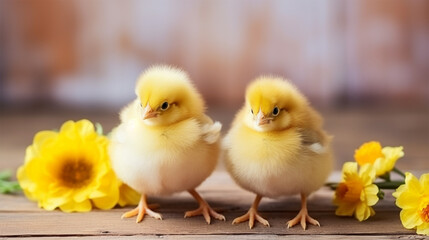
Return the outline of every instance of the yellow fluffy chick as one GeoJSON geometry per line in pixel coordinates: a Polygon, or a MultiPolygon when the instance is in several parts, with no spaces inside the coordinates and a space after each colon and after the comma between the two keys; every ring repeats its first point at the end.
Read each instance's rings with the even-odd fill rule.
{"type": "Polygon", "coordinates": [[[219,138],[221,127],[220,122],[214,122],[204,114],[205,104],[202,98],[190,81],[188,75],[182,70],[166,66],[156,66],[150,68],[143,73],[137,81],[136,90],[137,98],[122,110],[120,114],[121,124],[112,131],[109,150],[114,171],[121,180],[142,194],[139,205],[134,209],[122,215],[122,217],[138,216],[136,222],[140,222],[146,214],[158,219],[162,219],[161,215],[151,210],[146,200],[146,195],[161,196],[183,191],[187,191],[199,202],[199,208],[185,213],[185,217],[203,215],[208,224],[211,220],[211,216],[220,220],[225,220],[224,216],[215,212],[208,204],[195,190],[212,172],[216,166],[219,153],[219,138]]]}
{"type": "Polygon", "coordinates": [[[300,223],[305,230],[306,222],[320,226],[319,222],[308,215],[306,200],[308,195],[321,187],[331,171],[333,162],[330,144],[331,138],[322,129],[322,120],[318,113],[311,107],[305,97],[290,83],[283,79],[276,77],[260,77],[250,84],[246,91],[246,99],[245,104],[237,114],[222,144],[225,149],[225,160],[227,169],[235,181],[244,189],[256,193],[256,197],[252,206],[246,214],[233,220],[233,224],[249,220],[249,228],[253,227],[255,219],[268,227],[270,223],[259,215],[257,209],[260,201],[263,196],[273,198],[297,194],[301,195],[301,210],[295,218],[287,222],[288,228],[300,223]]]}

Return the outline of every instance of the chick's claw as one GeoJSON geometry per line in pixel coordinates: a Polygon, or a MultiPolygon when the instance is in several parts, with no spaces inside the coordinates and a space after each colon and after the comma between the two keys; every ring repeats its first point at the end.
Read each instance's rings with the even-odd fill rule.
{"type": "Polygon", "coordinates": [[[214,211],[210,206],[206,205],[201,205],[198,209],[189,211],[186,212],[184,216],[185,218],[190,217],[201,215],[203,215],[203,216],[208,224],[212,223],[211,222],[211,217],[213,217],[216,219],[220,220],[225,221],[225,217],[222,215],[214,211]]]}
{"type": "Polygon", "coordinates": [[[307,208],[307,199],[306,195],[302,194],[301,195],[301,209],[297,216],[291,220],[287,222],[287,226],[288,228],[292,227],[300,222],[301,225],[304,230],[306,229],[306,222],[308,222],[313,225],[319,226],[320,228],[320,223],[316,220],[309,216],[307,208]]]}
{"type": "Polygon", "coordinates": [[[189,193],[196,199],[200,206],[195,210],[193,210],[185,212],[184,218],[196,216],[201,215],[205,218],[206,221],[209,225],[211,222],[211,217],[213,217],[216,219],[224,221],[226,220],[224,216],[218,213],[212,209],[204,199],[194,190],[189,190],[189,193]]]}
{"type": "Polygon", "coordinates": [[[149,208],[156,208],[160,206],[158,204],[154,204],[148,205],[146,201],[146,197],[142,195],[141,199],[138,206],[132,210],[129,211],[125,213],[121,216],[122,219],[132,217],[137,215],[136,222],[137,223],[141,222],[143,219],[145,214],[146,214],[156,219],[161,220],[162,220],[162,216],[160,214],[153,211],[149,208]]]}
{"type": "Polygon", "coordinates": [[[260,216],[255,208],[250,208],[248,212],[242,216],[238,217],[233,220],[232,224],[236,224],[247,221],[248,219],[249,223],[249,228],[252,229],[254,225],[254,221],[255,219],[259,222],[266,226],[270,227],[270,225],[268,221],[260,216]]]}
{"type": "Polygon", "coordinates": [[[313,225],[318,226],[320,227],[320,223],[316,220],[308,215],[308,214],[307,210],[303,211],[303,209],[302,209],[295,218],[287,222],[287,226],[288,228],[292,227],[297,224],[300,223],[303,229],[305,230],[306,228],[306,222],[308,222],[313,225]]]}

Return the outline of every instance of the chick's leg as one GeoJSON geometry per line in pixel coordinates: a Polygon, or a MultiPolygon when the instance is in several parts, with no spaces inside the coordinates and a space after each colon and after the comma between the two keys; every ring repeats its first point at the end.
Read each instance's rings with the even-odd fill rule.
{"type": "Polygon", "coordinates": [[[225,217],[222,215],[213,210],[205,200],[193,189],[188,191],[196,200],[199,204],[199,208],[195,210],[185,212],[184,218],[200,215],[203,215],[207,223],[210,224],[211,220],[210,216],[214,217],[216,219],[225,221],[225,217]]]}
{"type": "Polygon", "coordinates": [[[252,229],[254,225],[254,221],[256,218],[256,220],[264,225],[269,227],[270,226],[268,221],[260,216],[258,213],[257,209],[262,198],[262,196],[261,195],[257,195],[251,207],[245,215],[238,217],[233,220],[232,224],[235,224],[243,222],[248,220],[250,229],[252,229]]]}
{"type": "Polygon", "coordinates": [[[303,229],[305,230],[306,228],[306,222],[308,222],[311,224],[316,225],[320,227],[320,223],[316,220],[309,216],[307,208],[307,203],[306,196],[303,194],[301,194],[301,209],[297,216],[291,220],[287,222],[287,226],[288,228],[292,227],[297,224],[300,223],[303,229]]]}
{"type": "Polygon", "coordinates": [[[132,217],[137,215],[136,222],[137,223],[141,222],[143,219],[145,214],[146,214],[156,219],[162,220],[162,216],[160,214],[155,212],[150,209],[151,206],[148,205],[146,199],[146,195],[144,194],[142,194],[140,201],[137,207],[134,209],[125,213],[120,217],[123,218],[127,218],[132,217]]]}

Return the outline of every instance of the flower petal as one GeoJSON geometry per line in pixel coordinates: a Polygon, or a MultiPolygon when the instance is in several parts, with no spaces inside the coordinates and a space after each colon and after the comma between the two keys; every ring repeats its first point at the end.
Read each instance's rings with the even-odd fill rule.
{"type": "Polygon", "coordinates": [[[344,163],[342,171],[342,177],[343,181],[348,179],[349,178],[354,175],[357,175],[358,164],[355,162],[347,162],[345,163],[344,163]]]}
{"type": "Polygon", "coordinates": [[[379,158],[377,159],[376,159],[373,165],[373,167],[375,170],[376,176],[381,176],[385,174],[387,172],[391,170],[392,169],[388,170],[386,165],[387,159],[383,158],[379,158]]]}
{"type": "Polygon", "coordinates": [[[404,156],[403,147],[401,146],[399,147],[384,147],[382,150],[383,156],[384,154],[384,159],[382,169],[381,173],[377,172],[378,177],[379,176],[385,174],[386,172],[390,172],[394,167],[398,159],[404,156]]]}
{"type": "Polygon", "coordinates": [[[96,198],[92,199],[92,201],[97,208],[105,210],[113,208],[117,203],[119,199],[119,191],[115,192],[110,194],[105,196],[106,197],[96,198]]]}
{"type": "Polygon", "coordinates": [[[53,131],[40,131],[35,135],[32,146],[30,146],[32,151],[28,158],[32,158],[39,154],[39,151],[45,147],[47,143],[51,143],[55,140],[58,135],[58,133],[53,131]]]}
{"type": "Polygon", "coordinates": [[[420,180],[421,186],[424,192],[423,194],[425,195],[429,195],[429,173],[426,173],[421,175],[420,180]]]}
{"type": "Polygon", "coordinates": [[[405,184],[403,184],[399,186],[394,193],[391,194],[396,198],[399,198],[403,192],[404,192],[408,189],[407,188],[405,184]]]}
{"type": "Polygon", "coordinates": [[[401,208],[404,209],[417,209],[420,203],[420,201],[421,195],[418,193],[414,191],[404,191],[396,200],[396,205],[401,208]]]}
{"type": "Polygon", "coordinates": [[[421,186],[419,181],[414,175],[409,172],[406,172],[405,175],[406,175],[405,179],[405,183],[408,189],[408,191],[411,191],[421,193],[421,186]]]}
{"type": "Polygon", "coordinates": [[[356,204],[348,203],[344,203],[339,205],[335,212],[336,215],[341,216],[352,216],[356,208],[356,204]]]}
{"type": "Polygon", "coordinates": [[[410,229],[411,229],[423,223],[422,219],[421,219],[416,210],[403,209],[400,213],[400,218],[402,223],[405,228],[410,229]]]}
{"type": "Polygon", "coordinates": [[[91,193],[93,189],[93,187],[91,186],[87,186],[82,188],[74,190],[73,193],[73,200],[76,202],[81,202],[87,199],[91,193]]]}
{"type": "Polygon", "coordinates": [[[367,220],[370,216],[375,214],[375,212],[370,210],[372,209],[372,208],[368,206],[364,203],[359,203],[356,208],[355,217],[360,221],[362,221],[367,220]]]}
{"type": "Polygon", "coordinates": [[[429,236],[429,223],[426,222],[422,224],[418,226],[417,225],[417,229],[416,233],[419,234],[429,236]]]}
{"type": "Polygon", "coordinates": [[[69,202],[60,206],[60,209],[65,212],[75,212],[73,211],[80,212],[87,212],[91,210],[92,208],[91,202],[89,200],[85,200],[85,201],[78,203],[73,201],[69,201],[69,202]]]}
{"type": "Polygon", "coordinates": [[[364,186],[368,186],[368,185],[372,184],[375,178],[375,170],[371,164],[366,164],[362,166],[361,167],[359,171],[359,176],[362,180],[364,186]]]}
{"type": "Polygon", "coordinates": [[[47,196],[44,202],[42,207],[47,210],[53,210],[62,205],[67,203],[69,200],[72,191],[66,188],[62,187],[57,184],[54,183],[49,186],[49,189],[47,193],[47,196]]]}
{"type": "Polygon", "coordinates": [[[126,184],[122,183],[119,189],[120,193],[120,197],[118,203],[121,207],[123,207],[127,205],[137,205],[140,199],[141,195],[133,189],[126,184]]]}
{"type": "Polygon", "coordinates": [[[374,184],[371,185],[366,187],[365,188],[364,190],[366,198],[366,203],[368,206],[372,206],[376,204],[377,203],[379,199],[377,195],[379,191],[378,187],[374,184]]]}
{"type": "Polygon", "coordinates": [[[74,122],[70,120],[62,124],[62,125],[60,129],[60,134],[63,134],[68,137],[72,139],[74,139],[77,134],[76,133],[76,129],[75,122],[74,122]]]}
{"type": "Polygon", "coordinates": [[[79,133],[80,136],[84,139],[88,137],[95,137],[96,135],[94,128],[94,126],[90,121],[86,119],[79,120],[81,121],[76,122],[76,128],[78,129],[79,133]]]}

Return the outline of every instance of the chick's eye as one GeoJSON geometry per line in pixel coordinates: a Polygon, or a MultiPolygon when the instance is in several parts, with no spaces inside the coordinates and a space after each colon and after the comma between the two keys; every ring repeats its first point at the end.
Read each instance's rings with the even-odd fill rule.
{"type": "Polygon", "coordinates": [[[252,115],[254,113],[252,108],[251,111],[252,115]]]}
{"type": "Polygon", "coordinates": [[[168,109],[169,105],[169,103],[168,102],[164,102],[164,104],[163,102],[160,108],[160,109],[164,111],[168,109]]]}
{"type": "Polygon", "coordinates": [[[272,114],[273,116],[277,116],[279,113],[279,108],[278,107],[274,107],[272,114]]]}

